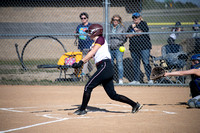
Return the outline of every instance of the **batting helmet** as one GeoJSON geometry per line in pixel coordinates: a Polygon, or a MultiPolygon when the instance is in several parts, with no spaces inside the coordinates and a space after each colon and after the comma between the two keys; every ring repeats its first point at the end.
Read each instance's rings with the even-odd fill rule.
{"type": "Polygon", "coordinates": [[[193,55],[191,58],[191,60],[196,60],[200,61],[200,54],[195,54],[197,55],[193,55]]]}
{"type": "Polygon", "coordinates": [[[102,36],[103,32],[103,27],[99,24],[91,24],[93,25],[89,26],[88,30],[86,31],[89,35],[90,33],[90,37],[101,36],[102,36]]]}

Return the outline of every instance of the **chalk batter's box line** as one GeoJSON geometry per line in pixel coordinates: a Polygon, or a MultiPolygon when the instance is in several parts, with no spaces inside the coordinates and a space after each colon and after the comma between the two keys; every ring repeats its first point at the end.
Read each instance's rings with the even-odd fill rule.
{"type": "MultiPolygon", "coordinates": [[[[85,119],[92,118],[96,118],[94,117],[83,116],[71,117],[71,118],[69,117],[61,118],[49,116],[48,117],[45,115],[40,115],[44,117],[56,119],[57,120],[50,121],[39,123],[34,124],[30,125],[17,128],[5,130],[4,131],[0,131],[0,133],[5,133],[15,131],[21,130],[34,127],[39,126],[40,126],[53,123],[61,122],[67,120],[74,119],[78,119],[87,118],[85,119]]],[[[3,109],[5,111],[11,111],[16,112],[14,111],[19,112],[17,111],[21,112],[18,110],[15,109],[17,108],[0,108],[3,109]]],[[[125,116],[127,115],[106,115],[103,117],[116,117],[125,116]]],[[[168,114],[172,115],[173,114],[177,114],[176,112],[162,111],[161,112],[168,114]]],[[[144,109],[140,111],[156,111],[160,112],[159,110],[154,110],[144,109]]],[[[126,106],[115,104],[113,104],[115,106],[120,106],[124,108],[128,107],[126,106]]],[[[103,104],[102,105],[106,106],[104,105],[112,106],[112,104],[103,104]]],[[[33,107],[24,107],[27,108],[35,108],[33,107]]],[[[101,104],[96,104],[97,106],[101,104]]],[[[23,106],[22,108],[24,108],[23,106]]],[[[19,109],[18,107],[17,109],[19,109]]]]}
{"type": "MultiPolygon", "coordinates": [[[[47,115],[49,114],[43,115],[45,114],[41,115],[43,117],[53,119],[57,119],[55,120],[50,121],[39,123],[38,123],[30,125],[17,128],[5,130],[4,131],[0,131],[0,133],[5,133],[15,131],[21,130],[34,127],[39,126],[40,126],[53,123],[61,122],[66,120],[75,119],[82,119],[95,118],[93,117],[83,116],[71,117],[67,117],[63,118],[53,117],[51,114],[47,115]]],[[[22,107],[20,108],[0,108],[0,110],[6,111],[17,112],[27,112],[25,111],[15,110],[18,109],[34,108],[40,108],[38,107],[22,107]]],[[[113,117],[126,116],[124,115],[110,115],[106,116],[103,117],[113,117]]],[[[112,106],[112,104],[107,104],[110,106],[112,106]]],[[[98,105],[100,105],[99,103],[98,105]]],[[[106,105],[105,103],[104,105],[106,105]]],[[[124,107],[123,105],[122,107],[124,107]]],[[[38,116],[37,114],[36,116],[38,116]]]]}

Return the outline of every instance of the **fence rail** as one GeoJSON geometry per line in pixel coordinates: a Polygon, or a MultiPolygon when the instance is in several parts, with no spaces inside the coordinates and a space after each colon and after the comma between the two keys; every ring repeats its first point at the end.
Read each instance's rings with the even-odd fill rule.
{"type": "MultiPolygon", "coordinates": [[[[42,0],[32,1],[34,0],[20,2],[20,1],[5,0],[0,2],[1,11],[0,9],[0,44],[1,48],[0,63],[0,84],[31,84],[54,85],[84,85],[87,81],[87,77],[81,76],[77,78],[72,74],[76,71],[72,68],[66,69],[50,68],[42,68],[38,69],[38,65],[46,64],[52,65],[57,65],[59,60],[64,53],[81,51],[78,48],[78,41],[76,36],[88,35],[87,34],[75,33],[77,27],[81,22],[79,15],[83,12],[87,12],[89,15],[89,23],[100,23],[104,28],[104,36],[109,43],[110,39],[110,36],[131,35],[143,35],[147,34],[150,36],[152,47],[150,55],[158,57],[162,55],[161,48],[167,44],[167,40],[172,33],[177,35],[175,42],[183,47],[184,52],[188,55],[188,59],[190,58],[192,54],[200,53],[200,41],[199,37],[200,31],[193,29],[195,22],[200,19],[200,3],[183,3],[179,2],[171,3],[172,7],[169,6],[170,3],[160,2],[154,0],[150,1],[144,1],[140,0],[134,1],[112,0],[96,0],[92,2],[88,0],[77,1],[71,0],[67,1],[63,0],[42,0]],[[147,22],[149,28],[149,32],[135,33],[127,32],[128,27],[133,23],[132,16],[133,12],[138,12],[142,15],[143,20],[147,22]],[[122,18],[122,23],[127,31],[123,33],[113,33],[110,29],[112,16],[116,14],[120,15],[122,18]],[[173,33],[172,28],[174,28],[177,21],[181,22],[182,31],[173,33]],[[18,54],[16,51],[16,46],[17,44],[18,54]],[[61,75],[62,79],[58,80],[61,75]],[[24,65],[27,69],[23,69],[24,65]]],[[[132,65],[126,63],[132,62],[129,40],[128,38],[124,45],[126,49],[123,56],[123,60],[125,61],[125,66],[123,81],[124,79],[124,85],[129,85],[134,74],[133,71],[125,71],[128,70],[133,70],[132,65]]],[[[190,80],[189,76],[184,77],[184,82],[177,83],[177,78],[173,76],[170,80],[173,82],[161,82],[157,81],[150,85],[187,86],[190,80]]],[[[140,67],[143,77],[140,85],[149,85],[143,63],[142,62],[140,67]]],[[[115,85],[118,85],[117,67],[114,66],[116,72],[114,78],[115,85]]],[[[190,61],[187,60],[183,70],[190,69],[190,61]]],[[[88,74],[93,74],[95,70],[95,63],[92,61],[93,70],[88,74]]],[[[155,65],[150,57],[150,63],[152,69],[155,65]]],[[[161,64],[163,62],[155,62],[161,64]]],[[[116,61],[113,62],[117,65],[116,61]]]]}

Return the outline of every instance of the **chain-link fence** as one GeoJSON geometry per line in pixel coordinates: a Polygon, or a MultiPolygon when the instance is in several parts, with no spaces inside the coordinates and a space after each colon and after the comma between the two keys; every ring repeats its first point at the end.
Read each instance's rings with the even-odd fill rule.
{"type": "MultiPolygon", "coordinates": [[[[140,82],[140,85],[153,85],[148,83],[149,81],[148,74],[155,65],[160,65],[171,71],[189,69],[191,64],[189,60],[192,54],[200,53],[200,34],[198,22],[200,18],[200,0],[184,2],[176,0],[101,0],[21,0],[17,1],[9,0],[0,1],[0,30],[0,43],[1,47],[0,62],[0,84],[29,84],[52,85],[82,85],[87,82],[87,78],[91,76],[96,71],[94,61],[90,61],[90,69],[85,73],[81,70],[75,70],[71,68],[67,68],[65,65],[67,57],[72,57],[68,54],[78,55],[82,52],[88,52],[79,47],[79,39],[85,39],[83,33],[76,27],[83,22],[85,16],[89,23],[96,23],[101,24],[104,28],[104,36],[109,43],[112,43],[111,39],[117,39],[121,36],[127,37],[123,43],[126,49],[123,55],[123,81],[125,86],[134,80],[140,82]],[[162,47],[169,43],[170,35],[176,44],[180,45],[183,49],[181,56],[183,62],[177,66],[170,65],[163,56],[164,51],[162,47]],[[149,31],[144,32],[134,32],[129,29],[133,22],[132,14],[136,12],[140,13],[143,22],[147,22],[149,31]],[[146,49],[142,46],[137,48],[133,43],[138,41],[136,40],[132,41],[128,35],[141,36],[149,36],[152,49],[146,48],[150,50],[150,58],[148,53],[143,53],[146,49]],[[126,32],[117,32],[111,28],[114,20],[113,15],[119,15],[126,32]],[[138,63],[133,63],[137,57],[140,62],[140,66],[134,65],[138,63]],[[80,16],[81,12],[86,12],[89,16],[86,15],[80,16]],[[142,54],[140,59],[137,54],[142,54]],[[145,61],[150,61],[150,66],[145,61]],[[148,57],[144,59],[141,57],[148,57]]],[[[154,82],[154,85],[187,85],[191,77],[187,76],[185,77],[168,77],[154,82]]],[[[114,79],[116,84],[118,84],[121,71],[118,69],[119,61],[114,61],[114,68],[115,72],[114,79]]],[[[178,51],[172,48],[174,57],[178,51]]],[[[142,39],[140,43],[144,44],[148,43],[142,39]]],[[[134,19],[138,19],[137,14],[136,15],[134,19]]],[[[173,60],[172,62],[177,62],[173,60]]]]}

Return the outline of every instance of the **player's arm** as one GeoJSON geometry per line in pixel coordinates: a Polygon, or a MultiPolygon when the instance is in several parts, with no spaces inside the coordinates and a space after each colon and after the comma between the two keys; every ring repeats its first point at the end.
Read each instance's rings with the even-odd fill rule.
{"type": "Polygon", "coordinates": [[[89,51],[87,55],[81,60],[85,63],[91,59],[96,53],[101,46],[102,45],[96,44],[95,44],[91,50],[92,51],[89,51]]]}
{"type": "Polygon", "coordinates": [[[177,71],[169,73],[165,73],[164,77],[165,76],[179,76],[190,75],[194,74],[195,75],[200,76],[200,69],[189,69],[191,70],[181,71],[177,71]]]}
{"type": "MultiPolygon", "coordinates": [[[[79,27],[79,25],[74,32],[75,34],[79,34],[79,30],[78,32],[79,27]]],[[[76,35],[74,36],[77,38],[80,36],[76,35]]]]}

